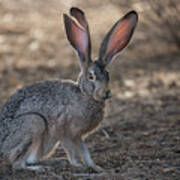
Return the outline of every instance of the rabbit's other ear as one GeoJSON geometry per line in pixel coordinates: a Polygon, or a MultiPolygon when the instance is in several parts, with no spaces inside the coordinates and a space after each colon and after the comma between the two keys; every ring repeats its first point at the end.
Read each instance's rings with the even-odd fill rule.
{"type": "Polygon", "coordinates": [[[64,21],[67,37],[70,43],[74,48],[77,52],[80,59],[80,64],[83,71],[88,65],[91,60],[90,53],[91,55],[91,47],[90,36],[87,22],[84,14],[80,9],[73,7],[70,11],[71,16],[72,16],[77,20],[77,24],[75,21],[65,14],[64,15],[64,21]]]}
{"type": "Polygon", "coordinates": [[[99,60],[102,65],[105,66],[124,48],[126,47],[131,38],[135,28],[138,20],[138,16],[136,12],[134,11],[132,11],[128,13],[118,21],[117,21],[111,29],[107,34],[102,42],[99,54],[99,60]]]}

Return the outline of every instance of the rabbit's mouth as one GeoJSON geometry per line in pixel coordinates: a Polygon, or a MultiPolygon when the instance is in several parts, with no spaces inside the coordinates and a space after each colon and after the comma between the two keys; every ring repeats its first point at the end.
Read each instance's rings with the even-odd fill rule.
{"type": "Polygon", "coordinates": [[[104,101],[112,97],[112,95],[110,90],[105,90],[107,91],[99,91],[99,94],[97,91],[94,95],[94,99],[98,101],[104,101]]]}
{"type": "Polygon", "coordinates": [[[106,100],[112,97],[111,91],[109,90],[108,90],[104,92],[102,96],[102,99],[105,100],[106,100]]]}

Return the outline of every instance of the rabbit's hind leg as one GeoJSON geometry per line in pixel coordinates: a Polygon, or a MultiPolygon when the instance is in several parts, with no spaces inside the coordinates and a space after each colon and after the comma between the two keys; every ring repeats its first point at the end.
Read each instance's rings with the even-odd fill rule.
{"type": "Polygon", "coordinates": [[[13,133],[11,133],[6,140],[6,143],[9,150],[8,157],[14,169],[25,169],[36,170],[40,170],[41,166],[37,165],[42,156],[43,146],[42,147],[44,133],[46,133],[46,126],[43,119],[40,116],[32,114],[27,114],[29,115],[23,115],[14,120],[14,121],[19,122],[21,122],[19,127],[13,129],[13,133]]]}
{"type": "Polygon", "coordinates": [[[18,170],[18,169],[22,169],[37,170],[41,170],[42,168],[41,166],[37,164],[40,158],[40,144],[38,144],[39,142],[34,141],[31,139],[26,139],[26,140],[13,149],[12,149],[10,154],[11,158],[12,165],[13,169],[18,170]]]}

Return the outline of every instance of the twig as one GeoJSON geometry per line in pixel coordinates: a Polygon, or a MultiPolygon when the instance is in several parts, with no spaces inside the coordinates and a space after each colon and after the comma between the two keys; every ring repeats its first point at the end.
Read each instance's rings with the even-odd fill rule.
{"type": "Polygon", "coordinates": [[[45,174],[40,175],[41,177],[49,179],[50,177],[48,176],[54,177],[59,180],[64,180],[64,179],[62,175],[57,175],[57,174],[53,172],[49,172],[46,176],[45,174]]]}
{"type": "Polygon", "coordinates": [[[104,134],[107,139],[110,139],[110,135],[108,133],[105,129],[102,129],[103,134],[104,134]]]}
{"type": "Polygon", "coordinates": [[[95,177],[99,177],[109,174],[104,172],[102,173],[97,173],[99,174],[93,173],[77,173],[71,174],[75,177],[91,177],[91,178],[95,177]]]}

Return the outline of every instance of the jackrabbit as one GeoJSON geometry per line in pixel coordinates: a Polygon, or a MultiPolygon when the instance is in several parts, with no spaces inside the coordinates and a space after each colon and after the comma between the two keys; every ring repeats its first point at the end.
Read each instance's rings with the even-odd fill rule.
{"type": "Polygon", "coordinates": [[[105,100],[111,97],[111,93],[108,87],[109,77],[106,67],[112,60],[128,43],[131,38],[138,20],[137,12],[133,11],[129,12],[122,18],[116,22],[112,28],[107,34],[102,43],[99,53],[99,58],[93,61],[91,59],[91,45],[89,29],[83,10],[73,7],[70,9],[71,19],[68,15],[64,14],[64,21],[67,37],[70,43],[78,54],[81,72],[76,83],[70,80],[48,81],[39,82],[25,87],[19,90],[13,95],[9,99],[0,111],[0,151],[3,157],[7,159],[14,169],[25,169],[38,170],[43,167],[36,164],[45,157],[49,157],[56,148],[60,142],[67,154],[71,164],[75,166],[81,166],[80,157],[85,165],[92,168],[97,171],[101,171],[101,168],[95,165],[83,140],[83,138],[93,132],[103,119],[105,100]]]}

